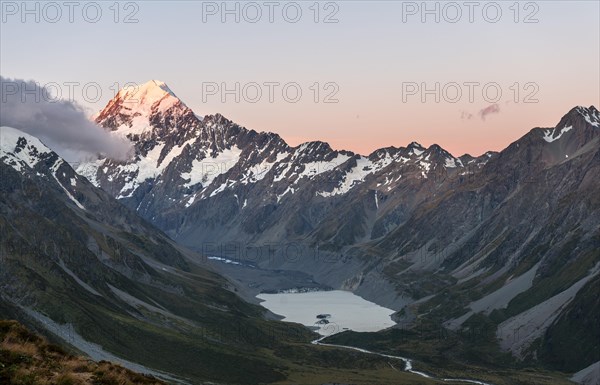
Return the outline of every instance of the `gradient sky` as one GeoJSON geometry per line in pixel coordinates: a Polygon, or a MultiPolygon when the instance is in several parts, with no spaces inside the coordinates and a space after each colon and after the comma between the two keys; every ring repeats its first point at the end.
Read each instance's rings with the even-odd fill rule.
{"type": "MultiPolygon", "coordinates": [[[[422,23],[420,12],[403,20],[403,11],[411,2],[377,1],[336,1],[338,23],[322,23],[323,18],[335,8],[320,2],[320,23],[314,23],[313,1],[299,3],[303,13],[298,23],[287,22],[282,15],[283,1],[275,11],[273,24],[268,21],[268,8],[262,6],[263,16],[257,23],[235,22],[231,14],[223,24],[219,13],[203,21],[203,11],[210,2],[190,1],[159,1],[137,2],[136,23],[122,23],[123,17],[136,8],[120,3],[119,23],[114,23],[111,2],[98,2],[103,12],[98,23],[85,22],[80,7],[75,9],[74,22],[69,22],[66,7],[57,23],[50,23],[42,17],[38,24],[31,15],[22,23],[20,13],[9,15],[4,1],[0,38],[0,72],[5,77],[33,79],[41,83],[95,82],[101,85],[102,95],[94,104],[85,100],[79,87],[73,97],[92,113],[100,110],[114,94],[112,84],[141,83],[151,79],[163,80],[189,106],[200,115],[220,113],[242,125],[256,130],[276,132],[292,145],[311,140],[327,140],[334,148],[351,150],[365,154],[384,146],[404,146],[414,140],[426,146],[437,143],[457,156],[466,153],[477,155],[489,150],[500,150],[536,126],[554,126],[567,111],[577,105],[600,105],[600,10],[598,1],[551,1],[519,2],[519,22],[514,21],[513,1],[498,2],[503,14],[497,23],[486,22],[482,14],[483,2],[475,9],[473,23],[469,22],[468,8],[460,1],[462,17],[457,23],[446,22],[442,13],[437,24],[432,14],[422,23]],[[224,104],[219,96],[203,95],[203,83],[225,83],[232,88],[234,83],[297,82],[304,93],[299,103],[286,102],[278,89],[274,103],[269,102],[263,85],[263,99],[257,104],[242,100],[237,104],[230,95],[224,104]],[[437,104],[431,94],[424,104],[419,94],[403,99],[403,83],[426,83],[428,88],[453,82],[462,85],[463,96],[455,103],[442,99],[437,104]],[[478,113],[493,104],[483,98],[481,87],[475,90],[473,102],[469,100],[465,82],[498,83],[503,93],[497,104],[499,111],[482,118],[478,113]],[[310,87],[316,82],[338,84],[337,103],[322,103],[326,91],[322,90],[319,103],[315,103],[310,87]],[[524,103],[524,99],[534,88],[523,89],[528,82],[537,84],[536,103],[524,103]],[[523,18],[535,10],[538,23],[524,23],[523,18]],[[517,101],[511,87],[515,82],[522,88],[517,101]]],[[[454,17],[454,11],[448,7],[448,18],[454,17]]],[[[490,18],[494,17],[493,8],[488,8],[490,18]]],[[[47,18],[55,17],[49,8],[47,18]]]]}

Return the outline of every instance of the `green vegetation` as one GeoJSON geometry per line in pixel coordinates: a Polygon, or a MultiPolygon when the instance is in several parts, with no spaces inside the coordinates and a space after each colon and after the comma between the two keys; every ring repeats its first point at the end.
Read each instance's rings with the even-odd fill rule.
{"type": "Polygon", "coordinates": [[[323,342],[329,343],[355,346],[382,353],[414,358],[413,368],[431,374],[439,378],[465,378],[491,382],[497,385],[562,385],[572,384],[564,374],[545,370],[541,368],[533,368],[516,365],[508,353],[500,353],[494,345],[493,330],[484,326],[490,321],[478,316],[468,320],[469,326],[459,333],[453,333],[447,330],[432,326],[409,330],[394,329],[376,333],[343,332],[328,338],[323,342]]]}
{"type": "Polygon", "coordinates": [[[544,301],[565,290],[588,274],[590,269],[597,263],[600,258],[600,251],[590,251],[585,255],[576,260],[568,261],[563,257],[560,256],[568,255],[568,250],[563,249],[558,258],[553,261],[548,267],[549,272],[538,278],[532,288],[518,295],[511,301],[506,309],[493,311],[490,315],[492,319],[499,323],[535,305],[544,301]]]}
{"type": "Polygon", "coordinates": [[[550,367],[569,372],[573,372],[600,360],[600,350],[598,345],[600,340],[600,276],[597,276],[583,287],[576,297],[568,306],[564,313],[546,332],[538,350],[540,359],[550,367]]]}

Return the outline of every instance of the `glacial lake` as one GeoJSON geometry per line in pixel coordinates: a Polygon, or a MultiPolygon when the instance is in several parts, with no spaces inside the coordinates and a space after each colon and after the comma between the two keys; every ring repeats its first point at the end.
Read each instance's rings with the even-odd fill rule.
{"type": "Polygon", "coordinates": [[[394,310],[382,307],[347,291],[333,290],[335,291],[320,291],[300,293],[260,294],[256,297],[264,301],[260,304],[274,313],[284,317],[284,321],[300,323],[306,326],[319,328],[315,331],[324,336],[328,336],[346,330],[350,330],[362,332],[375,332],[392,326],[396,324],[391,318],[394,310]],[[319,325],[317,315],[322,316],[328,323],[323,322],[319,325]]]}

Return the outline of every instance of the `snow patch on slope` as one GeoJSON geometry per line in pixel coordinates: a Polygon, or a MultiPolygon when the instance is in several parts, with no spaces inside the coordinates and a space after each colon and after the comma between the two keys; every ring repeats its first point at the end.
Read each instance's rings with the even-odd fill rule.
{"type": "Polygon", "coordinates": [[[20,172],[24,166],[33,169],[41,159],[39,158],[43,155],[53,152],[47,147],[37,138],[14,128],[4,126],[0,128],[0,154],[4,163],[11,166],[16,170],[20,172]]]}
{"type": "Polygon", "coordinates": [[[259,164],[250,168],[246,173],[241,181],[242,184],[255,183],[263,179],[270,171],[273,167],[284,159],[289,156],[289,153],[285,152],[277,154],[276,159],[272,162],[265,160],[259,164]]]}
{"type": "Polygon", "coordinates": [[[184,180],[189,180],[183,185],[186,187],[190,187],[200,183],[205,187],[210,185],[217,176],[225,173],[235,166],[239,160],[242,150],[236,146],[235,146],[230,149],[226,149],[220,153],[215,157],[208,157],[200,160],[196,159],[192,162],[192,166],[190,172],[182,173],[181,176],[184,180]]]}
{"type": "Polygon", "coordinates": [[[105,161],[100,159],[90,162],[82,163],[77,167],[76,172],[80,175],[84,177],[91,183],[95,186],[100,187],[96,176],[99,168],[105,161]]]}
{"type": "Polygon", "coordinates": [[[76,206],[83,210],[86,210],[84,206],[69,192],[67,188],[63,186],[59,179],[58,179],[56,174],[60,166],[65,162],[61,159],[59,159],[51,168],[50,170],[53,176],[57,183],[62,189],[69,199],[76,204],[76,206]]]}
{"type": "Polygon", "coordinates": [[[600,127],[600,113],[593,106],[589,108],[583,107],[584,106],[579,106],[577,107],[576,107],[578,112],[583,116],[586,121],[586,122],[595,127],[600,127]]]}
{"type": "Polygon", "coordinates": [[[344,175],[344,178],[340,185],[330,192],[319,192],[318,194],[324,197],[329,197],[337,195],[342,195],[348,192],[354,187],[359,184],[363,182],[367,176],[373,172],[373,163],[367,158],[361,157],[356,160],[357,165],[344,175]]]}
{"type": "Polygon", "coordinates": [[[561,138],[563,134],[571,130],[572,130],[573,126],[567,126],[563,128],[563,129],[559,131],[558,135],[554,134],[555,129],[546,130],[543,138],[546,142],[550,143],[555,141],[561,138]]]}
{"type": "MultiPolygon", "coordinates": [[[[329,161],[315,161],[302,163],[297,161],[302,156],[306,156],[306,154],[300,152],[296,152],[283,168],[278,170],[278,174],[272,181],[277,182],[284,180],[286,177],[296,175],[295,184],[301,179],[306,177],[311,178],[323,173],[334,169],[351,158],[347,155],[338,153],[335,158],[334,158],[329,161]],[[302,171],[299,170],[303,167],[302,171]]],[[[302,151],[305,145],[302,145],[298,151],[302,151]]]]}

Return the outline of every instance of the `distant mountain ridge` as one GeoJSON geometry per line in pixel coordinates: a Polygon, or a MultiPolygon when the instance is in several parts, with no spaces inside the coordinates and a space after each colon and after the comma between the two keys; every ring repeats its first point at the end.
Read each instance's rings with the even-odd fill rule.
{"type": "MultiPolygon", "coordinates": [[[[310,142],[291,148],[278,134],[260,133],[241,127],[218,114],[201,119],[181,101],[162,82],[151,81],[139,87],[135,94],[122,89],[97,116],[96,122],[120,135],[128,136],[136,145],[136,159],[128,162],[117,162],[105,159],[79,166],[78,171],[97,186],[102,187],[147,218],[154,218],[155,224],[161,221],[170,222],[177,211],[198,211],[188,207],[206,200],[229,200],[235,198],[240,210],[248,209],[250,217],[263,216],[260,212],[251,213],[253,207],[276,205],[283,200],[290,199],[299,191],[312,190],[316,196],[330,198],[344,195],[368,179],[380,179],[384,174],[389,177],[380,182],[391,190],[400,178],[399,169],[408,170],[417,177],[436,179],[443,175],[470,172],[484,164],[494,153],[488,153],[476,159],[467,155],[460,158],[455,157],[435,144],[427,149],[415,142],[400,148],[391,147],[378,150],[366,157],[347,151],[335,151],[325,142],[310,142]]],[[[185,237],[186,226],[160,226],[176,238],[185,237]]]]}
{"type": "Polygon", "coordinates": [[[97,122],[118,135],[127,135],[135,144],[136,158],[125,163],[103,158],[80,166],[77,171],[166,232],[178,242],[201,252],[216,245],[234,245],[240,252],[233,257],[244,258],[244,251],[274,244],[274,255],[256,257],[251,261],[264,269],[298,271],[329,287],[350,290],[376,302],[399,309],[398,320],[409,325],[430,321],[457,332],[476,319],[493,326],[494,343],[520,360],[540,361],[564,371],[577,371],[600,360],[599,347],[586,319],[598,319],[598,303],[591,294],[597,287],[600,262],[600,114],[595,107],[574,107],[553,128],[535,128],[501,151],[455,157],[436,144],[426,148],[414,142],[405,147],[387,147],[364,156],[348,151],[335,151],[326,143],[316,141],[291,148],[279,135],[248,130],[217,114],[200,118],[171,93],[152,82],[140,87],[148,96],[143,107],[127,108],[126,96],[120,93],[98,116],[97,122]],[[568,324],[580,325],[580,349],[563,358],[560,347],[577,340],[563,329],[568,324]],[[521,330],[518,342],[511,337],[514,330],[521,330]],[[289,247],[301,251],[290,258],[289,247]],[[586,318],[573,319],[574,314],[587,314],[586,318]]]}
{"type": "MultiPolygon", "coordinates": [[[[455,157],[436,144],[426,148],[414,142],[405,147],[380,148],[366,157],[347,151],[335,151],[325,142],[310,142],[291,148],[278,134],[257,132],[243,128],[220,115],[209,115],[201,119],[178,98],[163,82],[149,81],[134,92],[123,90],[98,114],[97,123],[132,140],[136,150],[135,159],[127,162],[116,162],[107,158],[78,166],[78,172],[157,225],[178,241],[193,247],[195,242],[214,239],[216,233],[222,242],[264,243],[281,240],[282,226],[287,240],[306,240],[310,233],[321,232],[314,240],[326,248],[336,250],[364,237],[377,238],[398,223],[399,205],[412,207],[453,180],[467,181],[499,153],[488,152],[479,157],[464,156],[455,157]],[[363,229],[327,239],[317,226],[344,214],[329,207],[340,199],[359,197],[364,204],[377,206],[376,223],[362,225],[363,229]],[[304,201],[318,208],[319,213],[296,214],[304,210],[304,201]],[[403,202],[388,201],[388,195],[397,195],[402,190],[403,202]],[[284,215],[276,207],[291,207],[284,215]]],[[[575,125],[580,125],[572,131],[578,135],[585,131],[577,128],[583,124],[597,125],[599,112],[593,107],[576,107],[559,122],[560,129],[538,130],[546,143],[568,143],[575,148],[590,139],[583,137],[576,140],[560,140],[560,133],[575,125]]],[[[565,157],[570,149],[565,147],[558,152],[565,157]]]]}
{"type": "MultiPolygon", "coordinates": [[[[78,354],[83,353],[94,361],[110,361],[140,373],[149,374],[168,383],[213,384],[245,384],[293,382],[318,385],[327,380],[341,378],[354,384],[366,381],[384,384],[410,383],[422,377],[389,366],[385,357],[311,344],[318,335],[298,324],[267,320],[265,309],[242,301],[236,293],[245,294],[243,285],[233,280],[228,281],[214,271],[207,259],[177,245],[158,230],[74,171],[69,164],[33,136],[9,127],[0,127],[0,319],[16,319],[54,342],[78,354]]],[[[132,374],[108,362],[92,363],[69,356],[62,360],[59,348],[36,343],[41,340],[12,321],[3,323],[7,336],[0,338],[0,380],[34,383],[46,380],[56,384],[98,382],[115,383],[143,382],[146,377],[132,374]]]]}
{"type": "MultiPolygon", "coordinates": [[[[77,172],[34,137],[2,126],[0,220],[2,255],[0,311],[37,324],[54,320],[75,326],[75,335],[107,345],[109,350],[163,370],[166,364],[145,356],[133,340],[119,347],[107,336],[122,331],[114,320],[124,316],[131,322],[126,330],[174,348],[179,339],[156,331],[182,321],[178,332],[186,335],[186,321],[208,323],[230,316],[262,333],[264,326],[257,309],[238,300],[221,277],[190,262],[194,257],[135,215],[134,211],[166,232],[174,240],[205,254],[216,253],[230,259],[247,259],[257,271],[277,277],[254,282],[245,270],[230,278],[245,295],[255,295],[256,291],[294,289],[300,284],[349,290],[378,303],[395,308],[398,328],[414,331],[441,327],[455,339],[451,347],[430,343],[425,356],[396,330],[371,336],[386,341],[379,350],[398,349],[437,366],[445,362],[513,365],[506,354],[524,365],[533,363],[570,373],[596,367],[600,359],[599,335],[595,326],[600,318],[599,288],[600,278],[600,114],[595,107],[573,107],[554,128],[535,128],[500,152],[454,157],[436,144],[426,148],[414,142],[405,147],[382,148],[367,156],[335,150],[322,141],[291,147],[276,134],[250,131],[219,115],[197,116],[163,83],[154,80],[133,93],[122,90],[97,117],[97,122],[117,135],[125,135],[135,144],[135,157],[127,162],[103,159],[79,165],[77,172]],[[472,346],[462,336],[485,331],[485,338],[472,346]],[[85,328],[89,315],[100,317],[85,328]],[[63,303],[61,312],[56,312],[57,299],[63,303]],[[267,253],[255,253],[264,246],[270,247],[267,253]]],[[[193,378],[223,378],[223,372],[188,366],[177,371],[193,378]]],[[[222,349],[201,345],[206,358],[219,361],[222,349]]],[[[252,374],[253,378],[283,378],[269,367],[252,374]]],[[[255,356],[239,365],[253,371],[264,357],[255,356]]],[[[186,351],[172,350],[184,357],[196,348],[186,351]]],[[[226,374],[239,380],[238,372],[226,374]]]]}

